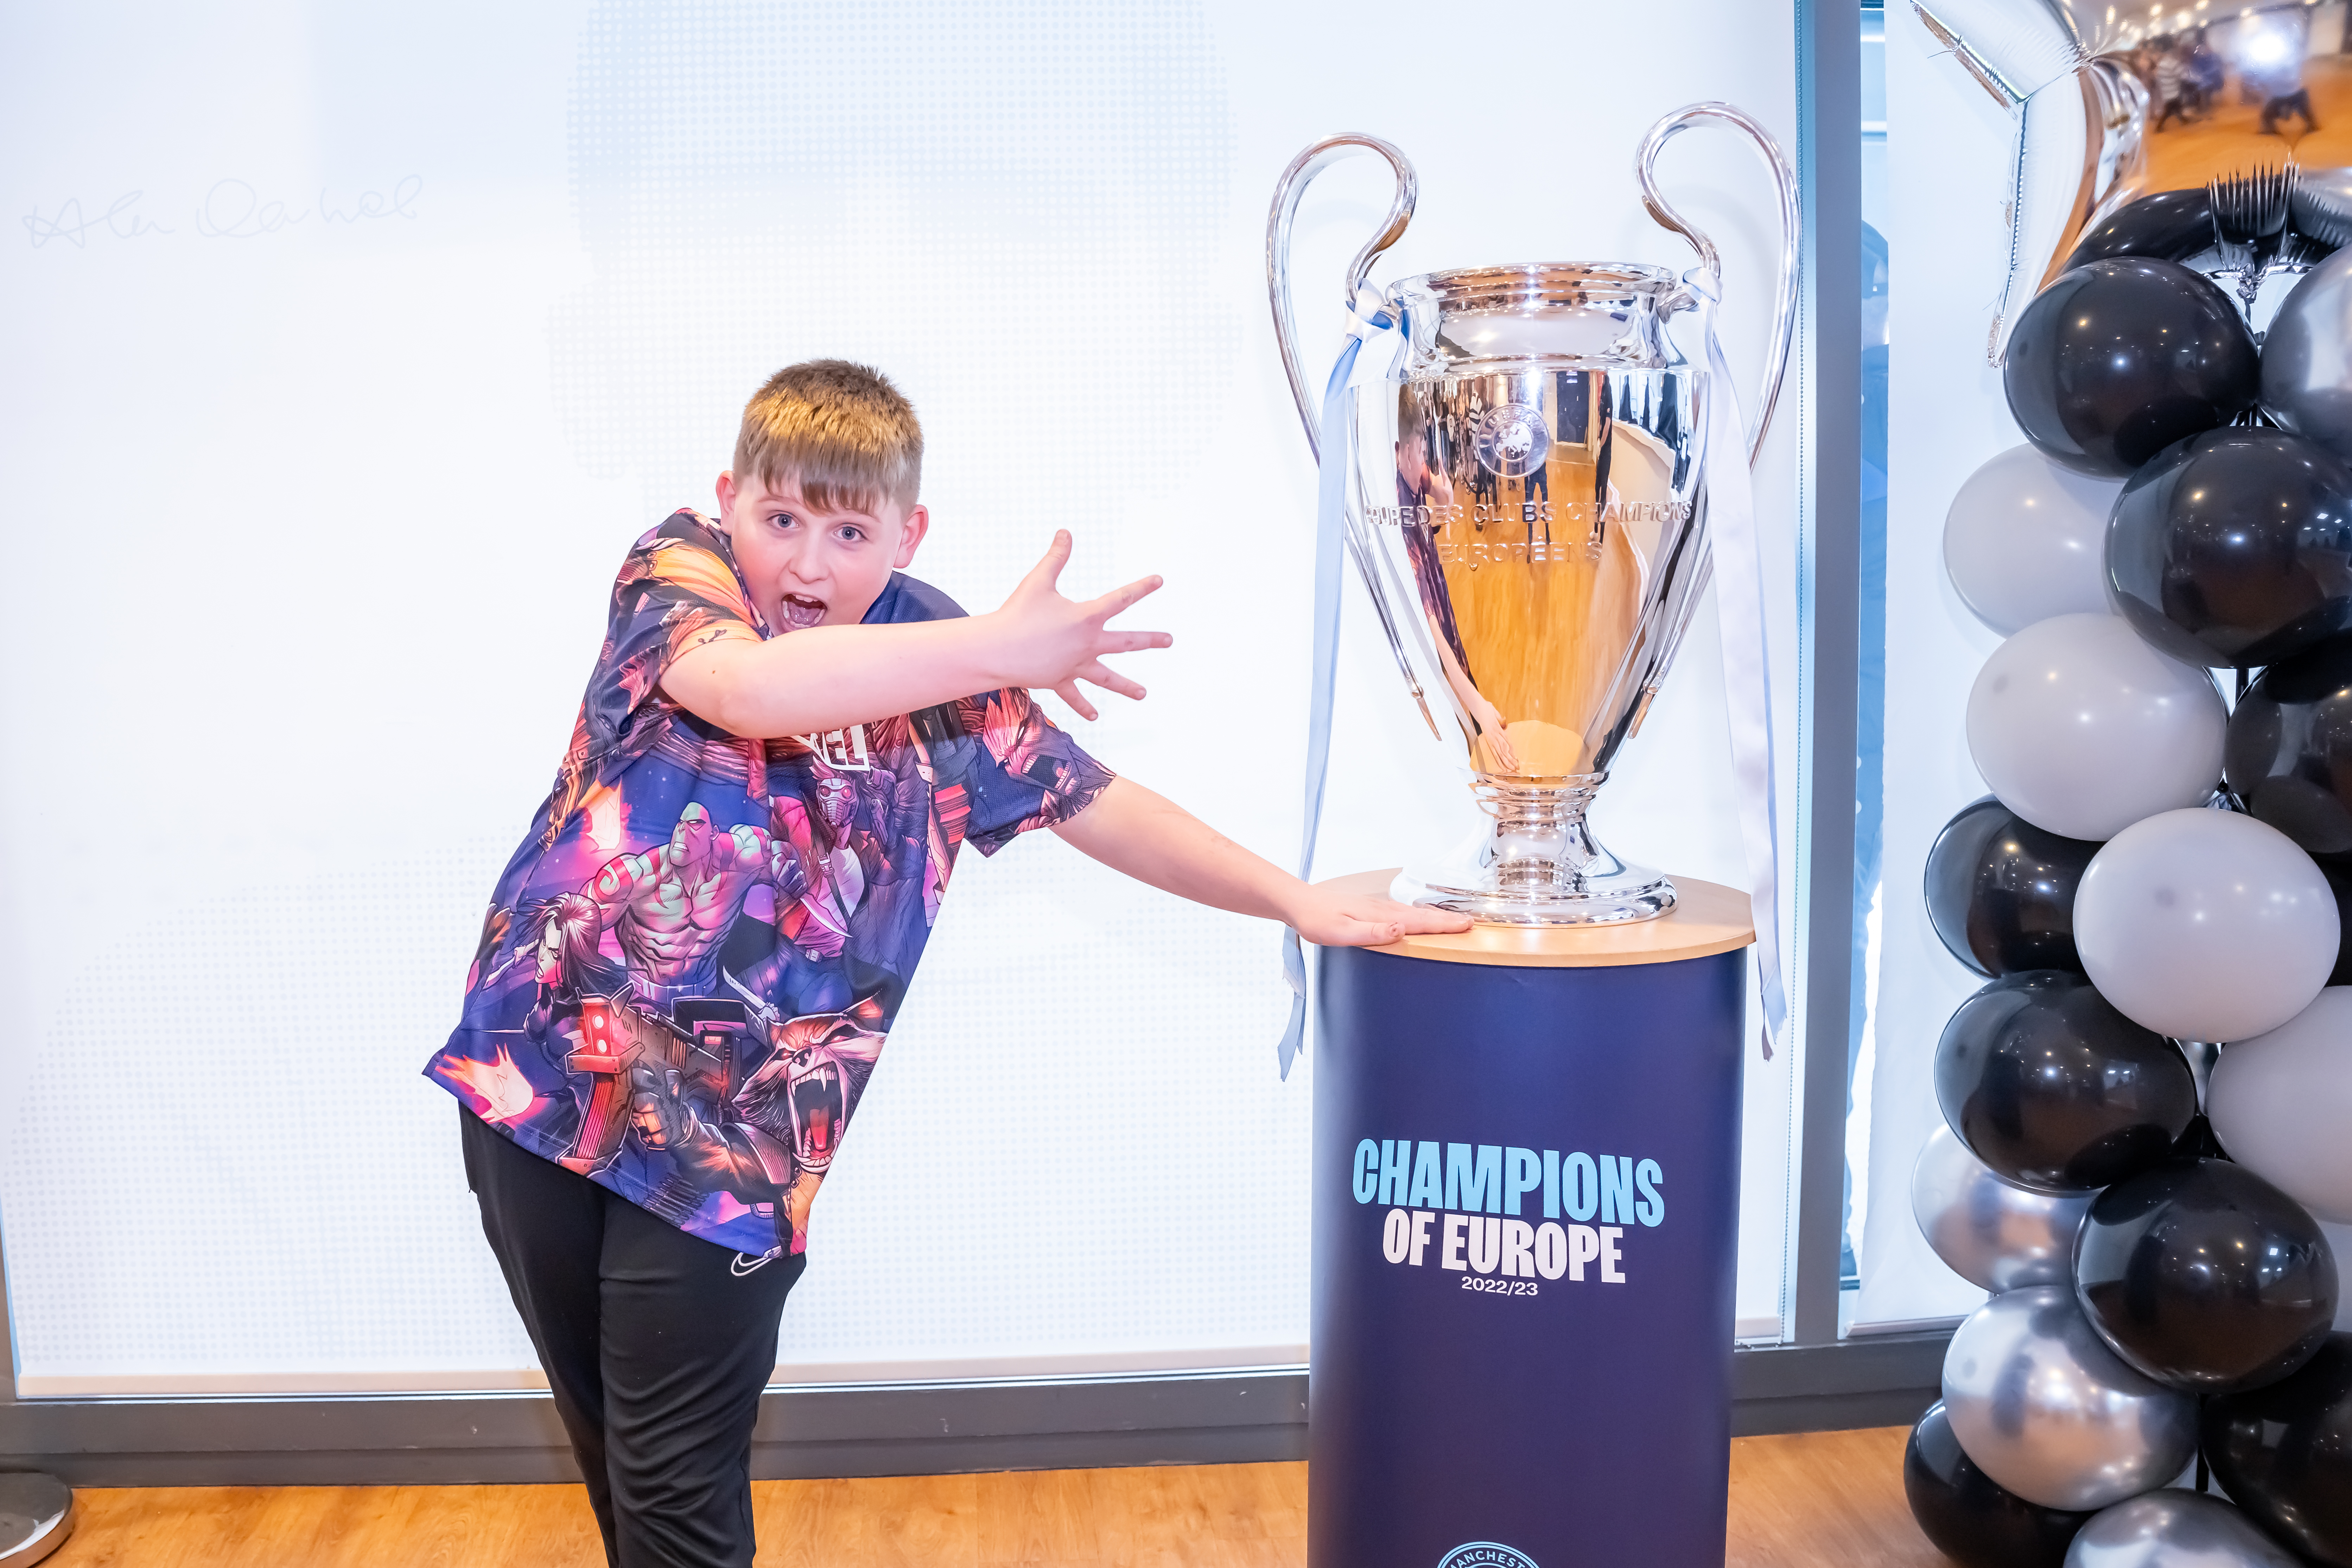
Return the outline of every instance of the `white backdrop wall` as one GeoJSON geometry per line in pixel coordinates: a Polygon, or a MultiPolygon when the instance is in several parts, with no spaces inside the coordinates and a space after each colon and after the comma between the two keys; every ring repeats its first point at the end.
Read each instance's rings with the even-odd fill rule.
{"type": "MultiPolygon", "coordinates": [[[[0,627],[9,766],[0,772],[0,1069],[13,1110],[0,1188],[20,1390],[27,1394],[527,1387],[538,1378],[463,1190],[450,1101],[415,1075],[449,1027],[488,885],[550,779],[599,638],[609,575],[633,536],[678,504],[708,505],[744,395],[778,364],[833,353],[886,366],[924,415],[934,532],[914,570],[976,608],[995,604],[1060,525],[1076,532],[1076,588],[1162,571],[1171,584],[1139,619],[1176,632],[1174,653],[1133,663],[1153,695],[1079,730],[1087,746],[1277,860],[1297,842],[1313,477],[1272,349],[1258,246],[1274,175],[1314,135],[1354,126],[1397,140],[1420,163],[1423,215],[1381,276],[1445,265],[1569,256],[1688,262],[1641,214],[1628,164],[1650,120],[1693,99],[1735,100],[1795,145],[1790,6],[1667,0],[1643,20],[1672,49],[1589,62],[1617,14],[1576,3],[1492,17],[1431,26],[1426,7],[1039,3],[253,4],[0,8],[0,182],[20,223],[0,237],[0,474],[17,592],[0,627]]],[[[1292,1363],[1304,1359],[1307,1066],[1282,1084],[1272,1061],[1285,1005],[1272,928],[1161,899],[1037,834],[993,863],[969,856],[824,1205],[814,1265],[786,1313],[779,1377],[829,1381],[1292,1363]]],[[[1444,848],[1467,826],[1467,805],[1350,599],[1326,875],[1444,848]]],[[[1616,848],[1683,872],[1739,881],[1712,616],[1600,808],[1616,848]]],[[[1678,201],[1726,247],[1735,364],[1759,363],[1771,206],[1737,142],[1695,135],[1668,156],[1678,201]]],[[[1790,1060],[1750,1059],[1740,1316],[1758,1333],[1780,1321],[1790,1060]]],[[[1336,344],[1336,274],[1386,199],[1369,169],[1344,168],[1311,197],[1297,264],[1312,359],[1336,344]]],[[[1794,419],[1784,415],[1759,484],[1783,592],[1793,598],[1794,419]]],[[[1793,644],[1776,667],[1793,719],[1793,644]]]]}
{"type": "Polygon", "coordinates": [[[1875,984],[1856,1114],[1867,1113],[1867,1152],[1853,1173],[1860,1291],[1849,1310],[1857,1328],[1960,1316],[1985,1298],[1936,1258],[1911,1216],[1908,1180],[1919,1149],[1941,1118],[1931,1086],[1934,1048],[1948,1015],[1982,983],[1947,953],[1929,923],[1921,891],[1927,852],[1949,816],[1985,791],[1967,752],[1962,721],[1969,688],[2000,637],[1977,621],[1951,590],[1941,562],[1943,516],[1953,493],[1979,463],[2022,439],[2008,412],[1999,373],[1985,363],[1986,340],[2003,276],[2011,119],[1937,47],[1906,6],[1885,11],[1885,229],[1891,259],[1884,843],[1875,984]]]}

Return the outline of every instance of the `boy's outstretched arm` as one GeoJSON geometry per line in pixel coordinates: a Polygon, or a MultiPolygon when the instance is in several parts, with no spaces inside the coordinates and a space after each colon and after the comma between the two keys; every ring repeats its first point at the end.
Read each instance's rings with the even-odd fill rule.
{"type": "Polygon", "coordinates": [[[1079,689],[1081,680],[1139,700],[1145,689],[1101,663],[1106,656],[1171,646],[1168,633],[1107,629],[1105,623],[1162,585],[1158,576],[1142,579],[1087,602],[1062,596],[1055,584],[1071,553],[1071,537],[1058,531],[1045,555],[996,611],[961,618],[883,626],[818,626],[761,640],[751,635],[724,636],[679,654],[662,675],[662,689],[698,718],[740,737],[765,739],[824,732],[1010,686],[1053,690],[1088,720],[1098,715],[1079,689]]]}
{"type": "Polygon", "coordinates": [[[1462,931],[1472,924],[1467,917],[1442,910],[1402,904],[1383,897],[1338,893],[1327,885],[1308,885],[1218,833],[1177,805],[1129,779],[1118,777],[1078,815],[1054,826],[1063,839],[1105,865],[1154,887],[1215,908],[1283,921],[1309,942],[1327,946],[1381,945],[1411,933],[1462,931]]]}

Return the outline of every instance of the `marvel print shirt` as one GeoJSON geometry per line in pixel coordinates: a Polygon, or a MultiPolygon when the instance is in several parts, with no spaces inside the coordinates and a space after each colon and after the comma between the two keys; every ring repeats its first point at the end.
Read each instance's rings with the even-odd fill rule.
{"type": "MultiPolygon", "coordinates": [[[[691,1233],[754,1256],[804,1249],[811,1204],[837,1152],[923,950],[962,844],[991,853],[1022,832],[1075,816],[1112,776],[1045,719],[1023,689],[1001,690],[830,733],[755,742],[703,723],[661,691],[662,672],[682,650],[712,638],[770,637],[735,569],[728,539],[705,519],[683,510],[638,541],[617,574],[605,641],[553,788],[497,885],[467,984],[461,1024],[425,1070],[495,1129],[691,1233]]],[[[865,622],[911,623],[964,613],[937,589],[895,574],[865,622]]]]}

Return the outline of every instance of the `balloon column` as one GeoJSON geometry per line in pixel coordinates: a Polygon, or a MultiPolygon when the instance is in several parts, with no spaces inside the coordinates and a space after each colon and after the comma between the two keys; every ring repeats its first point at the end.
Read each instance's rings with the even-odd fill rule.
{"type": "MultiPolygon", "coordinates": [[[[1927,864],[1927,912],[1952,955],[1986,982],[1952,1016],[1937,1047],[1933,1079],[1946,1123],[1921,1152],[1913,1184],[1914,1215],[1940,1258],[1992,1295],[1951,1340],[1939,1402],[1916,1427],[1905,1485],[1921,1528],[1953,1559],[1983,1568],[2352,1564],[2352,1334],[2334,1332],[2340,1277],[2322,1221],[2352,1221],[2352,984],[2344,909],[2352,902],[2352,251],[2321,247],[2259,338],[2246,318],[2255,291],[2216,285],[2234,256],[2221,226],[2246,191],[2163,192],[2113,215],[2018,316],[2002,370],[2010,406],[2028,442],[1984,465],[1961,489],[1946,521],[1945,563],[1962,602],[2006,639],[1986,662],[1966,703],[1967,744],[1990,793],[1950,818],[1927,864]],[[2194,1491],[2172,1486],[2201,1454],[2194,1491]]],[[[2284,225],[2297,183],[2292,169],[2266,184],[2284,225]]]]}

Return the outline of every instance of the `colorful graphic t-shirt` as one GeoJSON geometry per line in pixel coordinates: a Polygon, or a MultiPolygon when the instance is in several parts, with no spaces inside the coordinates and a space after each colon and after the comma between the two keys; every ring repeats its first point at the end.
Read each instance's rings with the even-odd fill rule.
{"type": "MultiPolygon", "coordinates": [[[[638,541],[617,574],[604,642],[554,786],[496,889],[467,985],[461,1024],[425,1070],[494,1128],[694,1234],[751,1255],[804,1249],[811,1204],[836,1153],[922,952],[961,845],[992,853],[1020,833],[1075,816],[1112,776],[1044,717],[1023,689],[1003,689],[822,735],[751,742],[702,722],[660,690],[663,670],[681,650],[718,637],[772,636],[750,601],[723,533],[684,510],[638,541]]],[[[964,613],[937,589],[896,574],[864,621],[915,623],[964,613]]]]}

